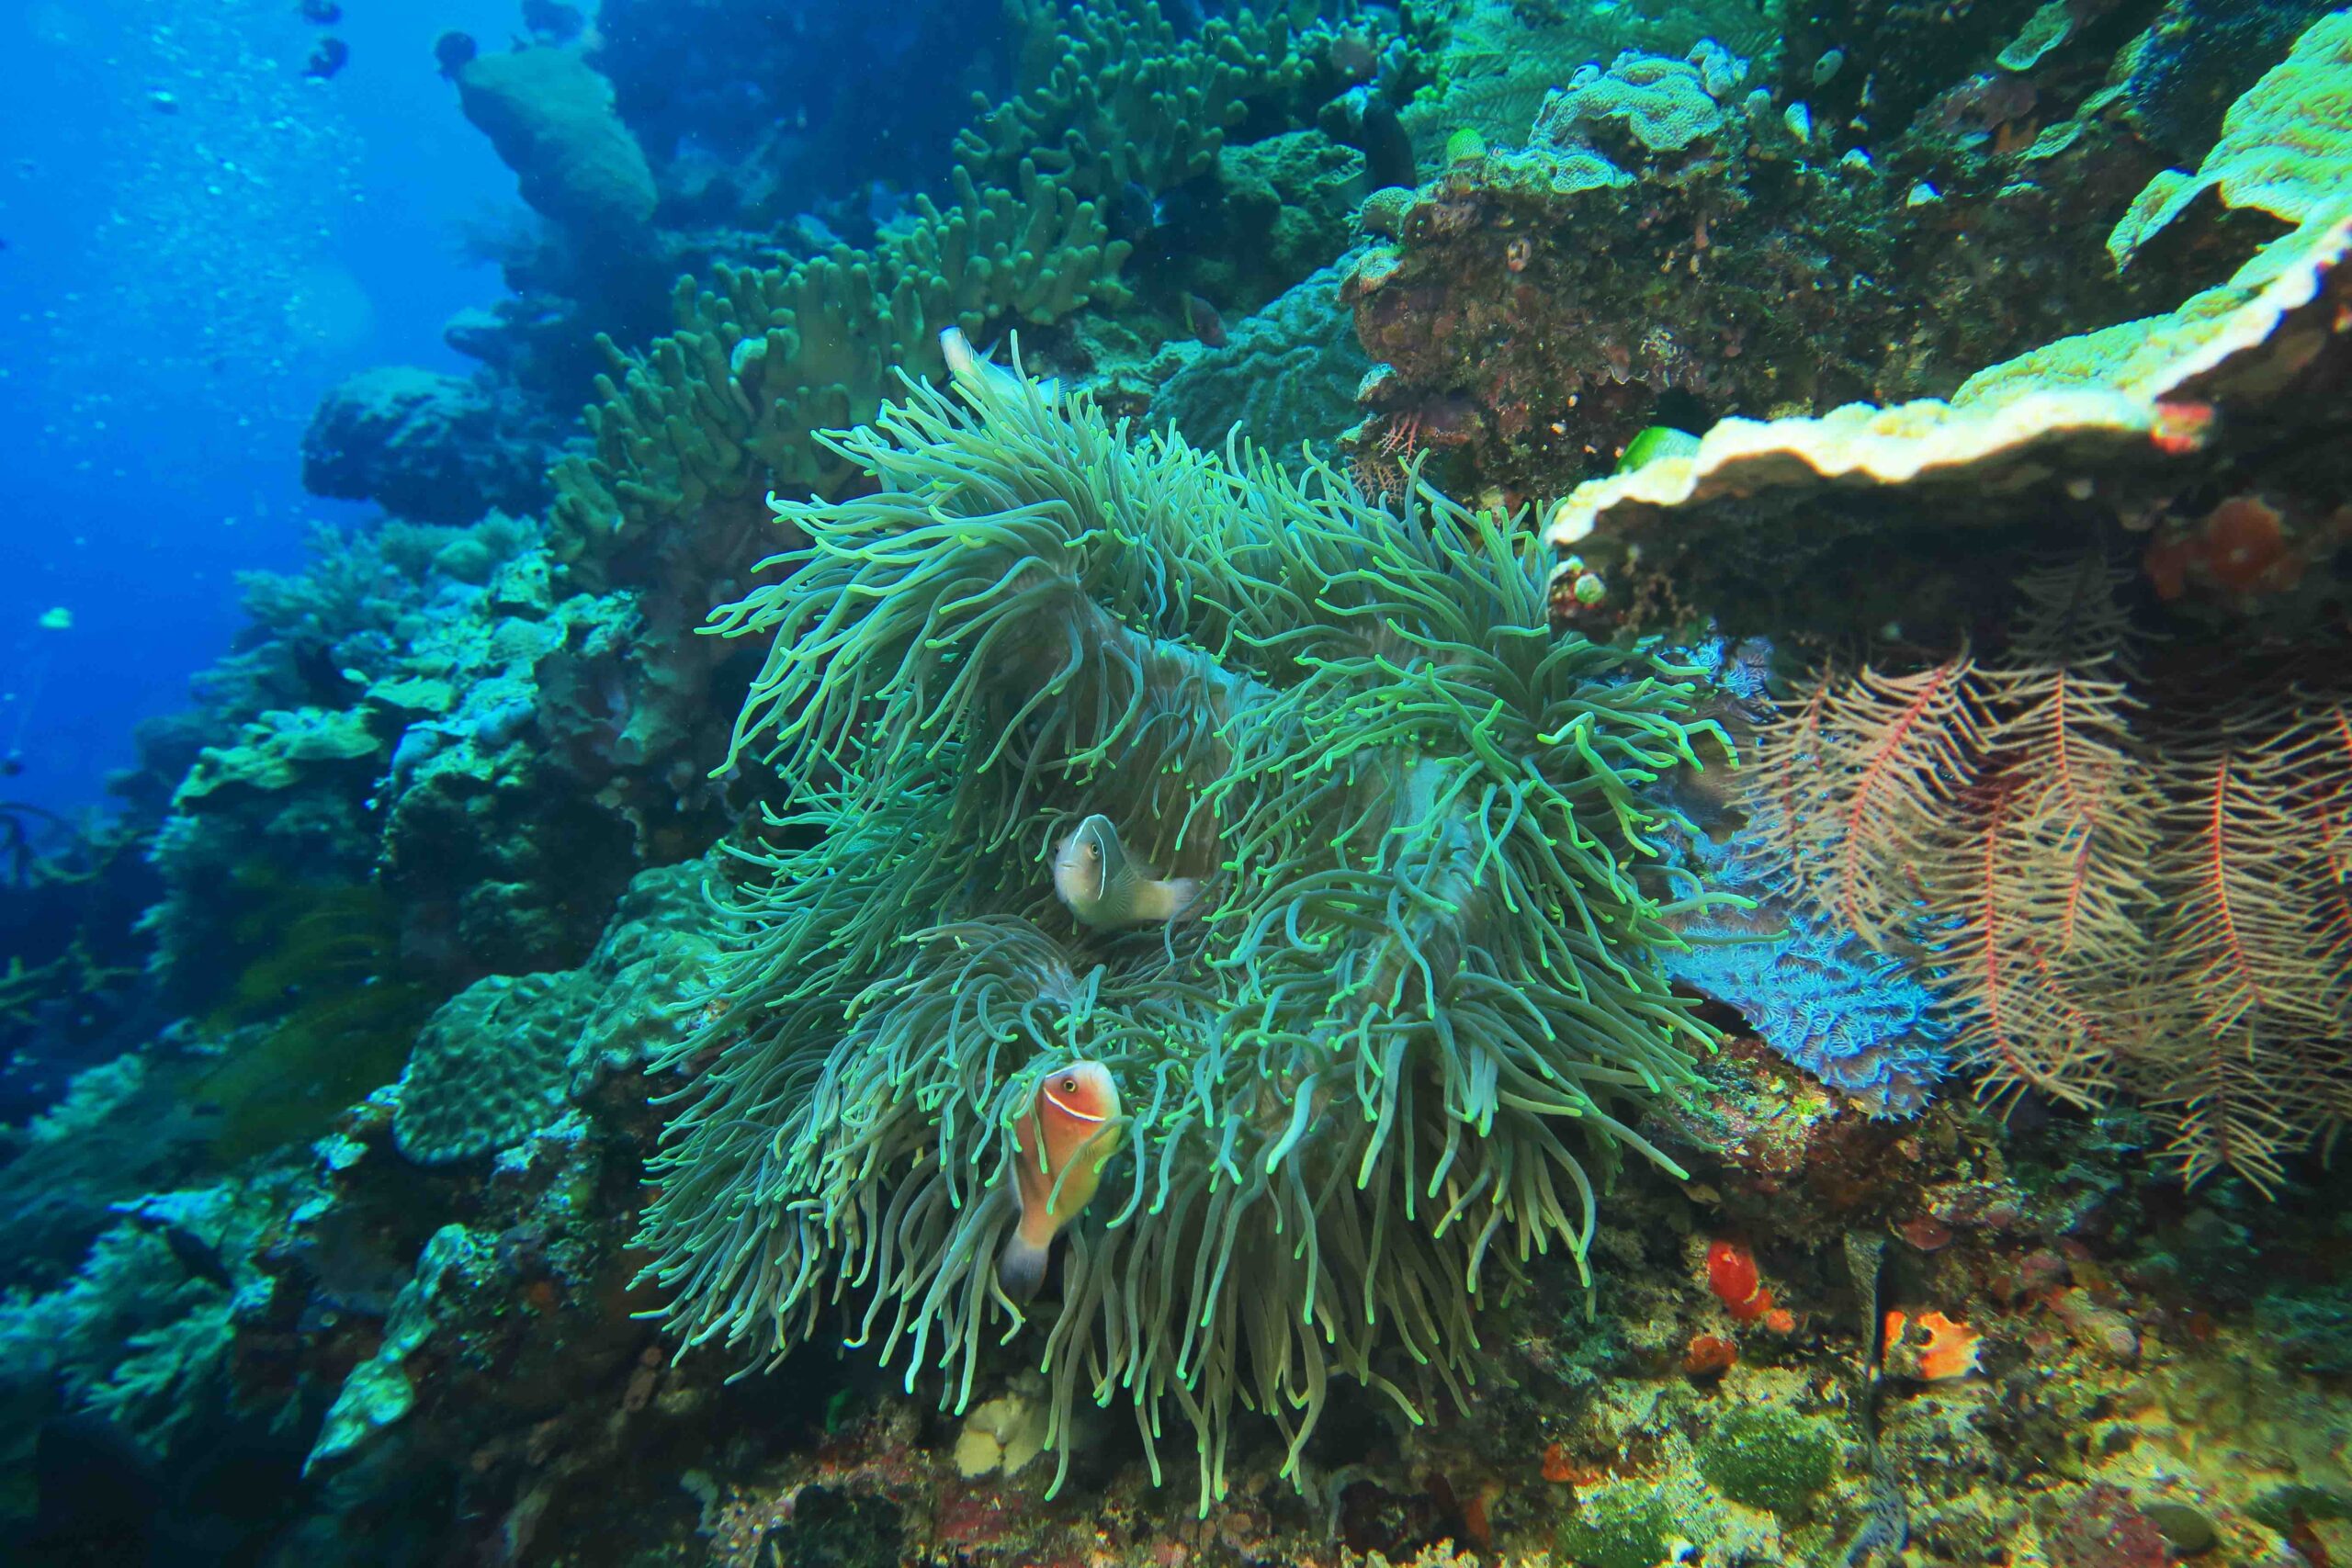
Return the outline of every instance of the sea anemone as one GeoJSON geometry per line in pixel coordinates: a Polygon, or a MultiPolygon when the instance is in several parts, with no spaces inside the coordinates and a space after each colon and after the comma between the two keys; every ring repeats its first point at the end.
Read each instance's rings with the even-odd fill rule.
{"type": "Polygon", "coordinates": [[[853,1341],[945,1371],[945,1404],[964,1407],[983,1350],[1023,1325],[995,1275],[1013,1217],[1014,1132],[1048,1069],[1082,1055],[1115,1075],[1127,1124],[1091,1206],[1063,1234],[1058,1312],[1027,1328],[1050,1383],[1050,1438],[1066,1466],[1072,1401],[1129,1404],[1148,1451],[1171,1401],[1194,1428],[1204,1505],[1223,1492],[1231,1407],[1243,1401],[1283,1428],[1291,1475],[1340,1373],[1423,1416],[1391,1368],[1419,1361],[1459,1396],[1480,1359],[1475,1310],[1490,1276],[1558,1245],[1583,1269],[1598,1202],[1590,1168],[1628,1148],[1673,1169],[1629,1124],[1647,1099],[1691,1085],[1690,1051],[1712,1038],[1659,972],[1670,910],[1634,870],[1684,825],[1645,787],[1723,739],[1693,716],[1694,672],[1547,630],[1543,579],[1506,524],[1420,490],[1393,514],[1320,466],[1295,479],[1243,447],[1211,457],[1166,435],[1132,442],[1081,395],[1047,396],[1023,377],[967,367],[948,393],[920,385],[871,426],[829,439],[874,477],[875,493],[839,504],[776,505],[810,545],[778,559],[790,574],[718,615],[714,630],[774,639],[733,743],[773,762],[795,792],[737,917],[750,931],[715,1020],[667,1057],[673,1068],[710,1064],[682,1089],[642,1235],[683,1337],[780,1359],[839,1297],[863,1297],[853,1341]],[[1121,933],[1078,928],[1051,892],[1047,849],[1098,812],[1153,866],[1205,883],[1201,918],[1121,933]]]}

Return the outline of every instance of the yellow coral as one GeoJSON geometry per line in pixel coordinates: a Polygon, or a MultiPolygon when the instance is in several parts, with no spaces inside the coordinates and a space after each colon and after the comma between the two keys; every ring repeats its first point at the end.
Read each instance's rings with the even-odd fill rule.
{"type": "Polygon", "coordinates": [[[2107,247],[2121,268],[2152,236],[2173,221],[2205,190],[2215,189],[2229,208],[2261,209],[2303,228],[2331,226],[2352,215],[2352,9],[2321,18],[2301,35],[2289,56],[2233,105],[2223,121],[2223,134],[2193,175],[2174,169],[2160,174],[2145,187],[2109,237],[2107,247]]]}

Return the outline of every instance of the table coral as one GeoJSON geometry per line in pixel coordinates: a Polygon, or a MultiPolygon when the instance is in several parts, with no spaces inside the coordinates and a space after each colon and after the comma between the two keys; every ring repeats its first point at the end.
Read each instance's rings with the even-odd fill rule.
{"type": "Polygon", "coordinates": [[[1589,1162],[1650,1151],[1627,1119],[1690,1082],[1688,1049],[1710,1039],[1657,971],[1667,912],[1632,875],[1679,823],[1644,790],[1667,770],[1715,758],[1688,671],[1543,630],[1539,584],[1497,520],[1425,495],[1405,517],[1368,508],[1327,468],[1295,479],[1245,451],[1231,464],[1163,436],[1131,445],[1083,398],[970,362],[954,382],[970,412],[926,385],[834,448],[874,476],[875,495],[838,506],[779,504],[811,545],[783,558],[792,574],[722,614],[722,628],[775,639],[737,728],[739,751],[770,757],[797,789],[741,912],[759,932],[730,967],[715,1020],[665,1059],[697,1075],[683,1087],[642,1237],[683,1339],[771,1358],[809,1337],[821,1306],[847,1288],[870,1289],[858,1337],[946,1374],[945,1403],[965,1404],[984,1339],[1023,1323],[990,1283],[1012,1214],[1012,1129],[1042,1074],[1072,1055],[1109,1065],[1131,1114],[1100,1197],[1067,1236],[1059,1314],[1037,1325],[1062,1465],[1077,1399],[1129,1404],[1149,1450],[1171,1401],[1193,1427],[1204,1503],[1225,1491],[1232,1405],[1247,1402],[1283,1429],[1294,1477],[1335,1375],[1419,1410],[1381,1371],[1388,1348],[1420,1358],[1456,1393],[1476,1371],[1483,1278],[1555,1245],[1581,1262],[1597,1213],[1589,1162]],[[1168,873],[1208,879],[1204,918],[1119,937],[1079,932],[1049,893],[1044,850],[1095,811],[1168,873]]]}
{"type": "MultiPolygon", "coordinates": [[[[1709,607],[1752,624],[1808,629],[1902,618],[1916,631],[1969,618],[1968,586],[2001,588],[1983,569],[1984,545],[1963,564],[1950,554],[1952,525],[2009,535],[2003,549],[2082,542],[2229,468],[2245,451],[2277,441],[2282,425],[2311,441],[2337,420],[2332,401],[2288,395],[2294,386],[2320,383],[2341,351],[2337,323],[2352,219],[2305,227],[2267,247],[2231,283],[2201,292],[2170,313],[2064,340],[1977,373],[1947,401],[1928,399],[1884,409],[1852,403],[1818,418],[1723,421],[1706,432],[1697,451],[1579,486],[1555,512],[1545,536],[1557,553],[1609,570],[1629,547],[1640,554],[1640,569],[1617,576],[1603,618],[1709,607]],[[1736,530],[1708,525],[1737,514],[1736,530]],[[2217,426],[2216,401],[2233,416],[2217,426]]],[[[1562,618],[1590,623],[1590,611],[1561,602],[1562,618]]],[[[2333,541],[2319,536],[2307,547],[2324,553],[2333,541]]]]}

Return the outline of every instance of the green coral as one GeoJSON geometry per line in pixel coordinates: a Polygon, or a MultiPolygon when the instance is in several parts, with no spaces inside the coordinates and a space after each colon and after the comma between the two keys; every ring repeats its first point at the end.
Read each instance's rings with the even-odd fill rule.
{"type": "Polygon", "coordinates": [[[1172,425],[1195,446],[1217,447],[1235,428],[1286,462],[1307,443],[1328,457],[1338,435],[1362,416],[1352,390],[1372,367],[1355,335],[1351,315],[1337,303],[1341,269],[1329,266],[1312,275],[1234,327],[1225,346],[1203,351],[1154,393],[1146,418],[1154,428],[1172,425]]]}
{"type": "Polygon", "coordinates": [[[988,114],[959,139],[947,205],[919,197],[912,224],[867,253],[848,248],[778,268],[719,268],[707,288],[682,280],[673,307],[676,331],[635,357],[606,347],[616,366],[587,413],[595,449],[556,465],[551,549],[587,586],[628,577],[645,551],[677,553],[704,533],[734,539],[769,490],[834,494],[856,476],[813,435],[873,417],[898,367],[931,378],[944,373],[936,335],[951,325],[981,341],[1006,324],[1053,322],[1089,304],[1123,301],[1118,274],[1131,245],[1111,236],[1107,207],[1135,183],[1156,191],[1213,169],[1227,130],[1258,104],[1290,94],[1308,69],[1288,23],[1242,15],[1182,38],[1153,6],[1131,13],[1080,8],[1053,14],[1035,85],[988,114]],[[712,528],[694,529],[706,507],[731,504],[712,528]]]}
{"type": "Polygon", "coordinates": [[[2304,29],[2338,6],[2337,0],[2167,0],[2160,15],[2116,62],[2123,79],[2125,114],[2132,125],[2149,142],[2185,161],[2198,158],[2214,143],[2227,108],[2279,57],[2304,29]]]}
{"type": "Polygon", "coordinates": [[[1705,0],[1702,3],[1653,7],[1532,5],[1470,6],[1453,21],[1436,66],[1441,85],[1405,113],[1406,126],[1427,160],[1436,158],[1454,130],[1473,129],[1497,148],[1521,146],[1551,92],[1567,86],[1588,65],[1599,71],[1627,51],[1680,58],[1703,40],[1713,39],[1736,56],[1757,61],[1759,76],[1772,69],[1765,58],[1778,48],[1772,18],[1750,0],[1705,0]]]}
{"type": "Polygon", "coordinates": [[[1565,1559],[1577,1568],[1653,1568],[1668,1559],[1668,1540],[1676,1523],[1666,1500],[1650,1488],[1636,1483],[1620,1482],[1606,1484],[1579,1495],[1577,1514],[1559,1531],[1558,1545],[1565,1559]]]}
{"type": "Polygon", "coordinates": [[[476,983],[435,1010],[418,1035],[402,1077],[392,1125],[397,1147],[410,1159],[424,1166],[450,1163],[503,1148],[555,1118],[565,1102],[566,1066],[579,1010],[566,976],[540,974],[517,977],[492,976],[476,983]]]}
{"type": "Polygon", "coordinates": [[[1012,1216],[1013,1127],[1057,1062],[1089,1055],[1118,1076],[1129,1111],[1122,1146],[1087,1217],[1069,1234],[1060,1314],[1028,1329],[1049,1382],[1052,1440],[1066,1462],[1073,1402],[1126,1403],[1153,1450],[1172,1402],[1193,1428],[1204,1502],[1224,1491],[1232,1407],[1245,1402],[1282,1428],[1294,1477],[1334,1376],[1347,1376],[1423,1417],[1386,1367],[1410,1358],[1458,1397],[1481,1361],[1476,1310],[1489,1279],[1556,1245],[1584,1269],[1603,1172],[1627,1148],[1672,1168],[1629,1124],[1655,1096],[1684,1094],[1708,1033],[1659,974],[1669,911],[1635,873],[1682,824],[1645,787],[1722,739],[1693,713],[1694,676],[1645,652],[1549,635],[1540,580],[1502,523],[1421,492],[1401,516],[1369,505],[1328,467],[1294,479],[1247,446],[1223,460],[1166,435],[1132,441],[1086,400],[980,365],[956,378],[969,410],[926,385],[832,447],[873,476],[873,494],[837,505],[778,503],[780,520],[809,539],[787,577],[721,613],[717,629],[774,640],[735,731],[734,752],[768,759],[797,791],[739,911],[754,932],[726,975],[709,1026],[664,1058],[699,1075],[681,1091],[641,1238],[684,1340],[768,1359],[811,1336],[820,1311],[854,1288],[866,1298],[854,1339],[946,1372],[945,1403],[965,1405],[981,1350],[1023,1321],[993,1283],[1012,1216]],[[1116,937],[1080,931],[1050,892],[1047,848],[1096,811],[1171,874],[1207,878],[1206,918],[1116,937]]]}
{"type": "Polygon", "coordinates": [[[1098,296],[1119,297],[1114,275],[1130,247],[1112,238],[1094,204],[1023,167],[1017,191],[977,185],[959,170],[948,209],[919,197],[913,226],[869,254],[846,248],[784,268],[718,268],[707,289],[682,279],[675,301],[676,332],[633,360],[612,352],[618,378],[599,378],[600,400],[586,411],[594,452],[568,456],[555,466],[551,553],[595,581],[604,563],[627,551],[663,547],[665,525],[692,522],[707,504],[732,502],[752,507],[770,488],[830,492],[852,476],[812,435],[873,415],[895,366],[941,372],[936,335],[949,325],[979,335],[1002,320],[1048,323],[1098,296]]]}
{"type": "Polygon", "coordinates": [[[1305,78],[1311,51],[1283,17],[1261,19],[1245,10],[1233,20],[1214,19],[1193,35],[1182,37],[1155,4],[1133,9],[1074,6],[1057,17],[1057,55],[1028,89],[982,116],[955,144],[958,166],[977,184],[1009,181],[1026,165],[1088,198],[1114,196],[1131,182],[1155,193],[1202,175],[1214,166],[1227,133],[1247,118],[1253,103],[1287,94],[1305,78]]]}
{"type": "Polygon", "coordinates": [[[1823,1422],[1774,1407],[1752,1406],[1735,1409],[1714,1423],[1699,1444],[1700,1470],[1716,1489],[1737,1503],[1785,1516],[1800,1512],[1830,1481],[1838,1456],[1839,1441],[1823,1422]]]}
{"type": "Polygon", "coordinates": [[[2352,209],[2352,11],[2341,11],[2318,20],[2299,38],[2288,57],[2233,104],[2224,118],[2222,135],[2194,174],[2167,169],[2151,181],[2113,231],[2107,246],[2120,268],[2155,234],[2178,218],[2200,194],[2212,188],[2230,208],[2256,208],[2309,231],[2340,221],[2352,209]]]}
{"type": "Polygon", "coordinates": [[[384,750],[384,743],[373,733],[365,712],[304,707],[264,712],[256,721],[243,726],[234,746],[205,748],[175,795],[174,807],[184,809],[213,794],[234,787],[266,793],[286,790],[303,781],[311,765],[373,760],[384,750]]]}
{"type": "Polygon", "coordinates": [[[570,1100],[591,1090],[606,1073],[635,1067],[685,1032],[687,1016],[708,987],[717,947],[701,888],[707,866],[701,861],[641,873],[618,902],[605,932],[585,964],[576,971],[483,978],[442,1006],[420,1032],[401,1078],[392,1125],[396,1145],[407,1158],[426,1166],[450,1163],[506,1148],[554,1119],[570,1100]]]}
{"type": "MultiPolygon", "coordinates": [[[[1252,236],[1247,265],[1237,269],[1238,282],[1259,298],[1292,286],[1346,250],[1352,237],[1354,214],[1364,194],[1367,164],[1362,152],[1331,141],[1317,130],[1291,131],[1226,151],[1218,160],[1227,221],[1237,231],[1252,236]]],[[[1223,300],[1232,294],[1220,288],[1214,297],[1223,300]]],[[[1201,268],[1194,276],[1205,277],[1213,269],[1201,268]]]]}
{"type": "Polygon", "coordinates": [[[394,1298],[381,1341],[373,1356],[350,1370],[327,1413],[304,1465],[305,1474],[320,1464],[343,1460],[382,1430],[405,1418],[416,1404],[417,1382],[408,1364],[431,1341],[457,1295],[483,1289],[486,1277],[494,1275],[495,1239],[454,1223],[441,1226],[426,1243],[413,1274],[394,1298]]]}
{"type": "Polygon", "coordinates": [[[217,1431],[221,1419],[266,1393],[238,1389],[232,1373],[232,1297],[266,1303],[269,1288],[249,1263],[252,1249],[289,1199],[275,1179],[148,1195],[116,1206],[119,1221],[97,1236],[74,1274],[46,1292],[18,1287],[0,1296],[0,1403],[12,1428],[28,1431],[40,1418],[28,1414],[28,1397],[55,1389],[69,1407],[101,1418],[153,1456],[168,1456],[217,1431]],[[201,1251],[226,1278],[191,1268],[187,1256],[201,1251]]]}

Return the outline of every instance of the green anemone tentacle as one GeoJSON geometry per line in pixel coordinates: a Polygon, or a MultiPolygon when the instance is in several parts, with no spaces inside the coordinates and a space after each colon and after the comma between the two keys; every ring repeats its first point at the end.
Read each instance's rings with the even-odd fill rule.
{"type": "Polygon", "coordinates": [[[1371,504],[1328,468],[1293,476],[1237,442],[1219,456],[1112,423],[1088,400],[988,367],[943,389],[918,384],[871,425],[826,439],[874,479],[873,493],[835,504],[773,503],[810,543],[776,559],[784,575],[713,616],[712,632],[771,639],[734,744],[774,761],[791,790],[730,915],[746,933],[712,1022],[670,1055],[680,1089],[642,1237],[681,1337],[772,1359],[812,1335],[827,1303],[852,1300],[855,1341],[944,1375],[946,1405],[962,1409],[985,1356],[1011,1335],[1043,1364],[1063,1465],[1075,1401],[1129,1406],[1157,1474],[1170,1407],[1193,1429],[1204,1505],[1222,1492],[1237,1404],[1271,1420],[1295,1476],[1335,1376],[1354,1380],[1422,1419],[1399,1369],[1417,1366],[1457,1394],[1475,1376],[1476,1310],[1491,1279],[1559,1246],[1585,1274],[1600,1181],[1625,1149],[1672,1168],[1633,1128],[1650,1098],[1685,1094],[1710,1033],[1662,978],[1656,954],[1675,941],[1637,870],[1683,827],[1654,786],[1728,750],[1689,670],[1547,630],[1543,579],[1504,522],[1418,491],[1400,515],[1371,504]],[[1125,1137],[1065,1248],[1059,1310],[1035,1322],[995,1289],[994,1262],[1012,1223],[1017,1127],[1051,1065],[1082,1055],[1106,1063],[1122,1084],[1125,1137]],[[1054,902],[1046,861],[1058,839],[1099,811],[1155,866],[1205,884],[1201,917],[1137,931],[1091,932],[1054,902]]]}

